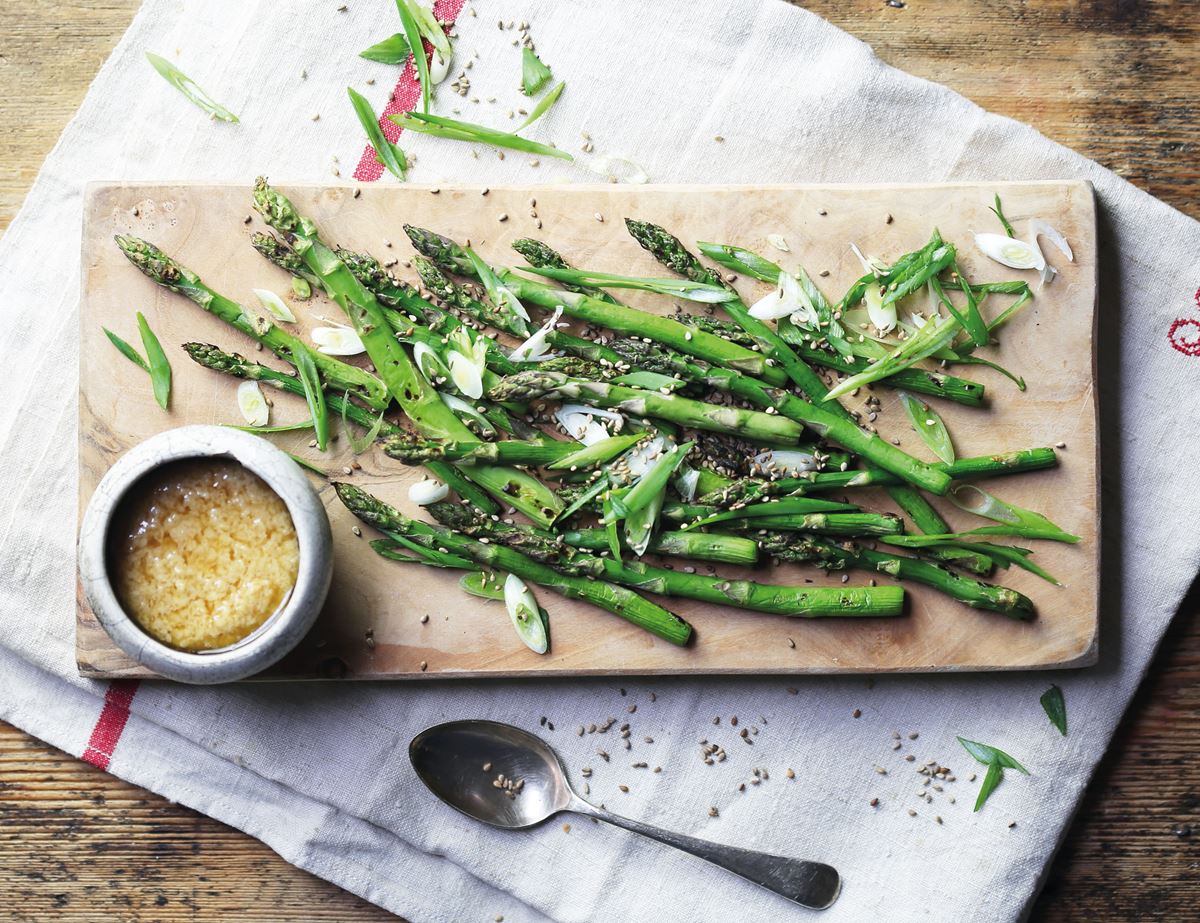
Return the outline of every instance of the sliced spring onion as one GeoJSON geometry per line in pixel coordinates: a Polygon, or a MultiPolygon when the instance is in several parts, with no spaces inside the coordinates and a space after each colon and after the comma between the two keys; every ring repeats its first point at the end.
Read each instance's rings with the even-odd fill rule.
{"type": "Polygon", "coordinates": [[[431,84],[436,85],[444,81],[449,74],[450,66],[450,59],[443,57],[441,53],[436,50],[431,55],[429,68],[431,84]]]}
{"type": "Polygon", "coordinates": [[[439,392],[442,401],[451,409],[467,418],[464,422],[480,435],[487,437],[494,437],[497,431],[491,422],[471,404],[456,395],[444,392],[439,392]]]}
{"type": "Polygon", "coordinates": [[[514,133],[518,133],[531,125],[543,116],[558,100],[565,88],[565,82],[561,82],[553,88],[537,103],[523,122],[515,129],[514,133]]]}
{"type": "Polygon", "coordinates": [[[683,501],[689,503],[695,499],[700,478],[701,471],[684,464],[679,467],[672,485],[683,501]]]}
{"type": "Polygon", "coordinates": [[[790,252],[786,239],[781,234],[768,234],[766,237],[767,242],[776,249],[782,252],[790,252]]]}
{"type": "Polygon", "coordinates": [[[146,52],[146,57],[158,73],[194,104],[210,115],[214,119],[235,123],[239,121],[236,115],[216,102],[191,79],[169,61],[151,52],[146,52]]]}
{"type": "Polygon", "coordinates": [[[409,500],[417,505],[424,506],[439,502],[447,497],[449,493],[449,487],[444,483],[435,479],[427,478],[413,483],[410,487],[408,493],[409,500]]]}
{"type": "Polygon", "coordinates": [[[483,387],[481,371],[473,359],[456,350],[451,350],[448,355],[448,366],[450,374],[450,380],[454,385],[464,396],[474,399],[481,399],[483,392],[483,387]]]}
{"type": "Polygon", "coordinates": [[[574,157],[566,151],[507,132],[503,132],[479,124],[423,113],[411,112],[388,116],[392,121],[408,130],[453,140],[486,144],[493,146],[572,161],[574,157]]]}
{"type": "Polygon", "coordinates": [[[567,470],[591,468],[609,461],[630,448],[644,437],[640,434],[628,434],[621,436],[614,436],[601,439],[546,466],[547,470],[567,470]]]}
{"type": "Polygon", "coordinates": [[[432,0],[404,0],[413,18],[422,37],[429,41],[433,48],[449,61],[452,55],[452,49],[449,39],[440,25],[434,12],[432,0]]]}
{"type": "Polygon", "coordinates": [[[776,277],[776,287],[774,291],[760,299],[749,308],[749,315],[760,320],[776,320],[783,317],[792,317],[795,323],[806,325],[815,319],[815,311],[811,310],[811,302],[805,303],[804,296],[797,280],[790,274],[781,270],[776,277]]]}
{"type": "Polygon", "coordinates": [[[169,362],[157,337],[151,329],[142,313],[137,311],[137,321],[149,368],[153,392],[157,402],[163,410],[167,410],[171,391],[172,374],[169,362]]]}
{"type": "MultiPolygon", "coordinates": [[[[402,181],[406,179],[407,159],[403,151],[395,144],[385,137],[370,103],[360,94],[348,86],[347,91],[360,124],[366,134],[371,145],[381,163],[395,176],[402,181]]],[[[423,59],[423,52],[418,58],[423,59]]]]}
{"type": "Polygon", "coordinates": [[[751,251],[734,246],[701,241],[697,243],[698,249],[706,256],[732,271],[774,284],[782,270],[779,266],[751,251]]]}
{"type": "Polygon", "coordinates": [[[631,513],[625,518],[623,528],[625,543],[636,556],[641,557],[648,549],[657,527],[658,521],[666,496],[665,484],[646,504],[631,513]]]}
{"type": "Polygon", "coordinates": [[[413,359],[418,368],[429,382],[436,385],[450,378],[450,371],[438,353],[426,343],[418,340],[413,347],[413,359]]]}
{"type": "Polygon", "coordinates": [[[531,97],[537,94],[552,76],[551,70],[545,65],[531,48],[524,46],[522,54],[522,92],[526,95],[531,97]]]}
{"type": "Polygon", "coordinates": [[[538,361],[548,356],[549,346],[547,340],[548,336],[553,332],[563,313],[563,309],[560,305],[537,331],[510,352],[509,357],[513,362],[525,362],[538,361]]]}
{"type": "Polygon", "coordinates": [[[334,356],[352,356],[362,354],[367,350],[358,335],[354,330],[348,327],[316,327],[311,332],[311,338],[321,353],[334,356]]]}
{"type": "Polygon", "coordinates": [[[1010,238],[1015,238],[1016,236],[1012,226],[1005,216],[1002,209],[1000,197],[997,192],[994,199],[994,205],[988,207],[996,216],[1004,229],[1006,235],[1010,238]]]}
{"type": "Polygon", "coordinates": [[[607,420],[614,424],[614,429],[619,429],[624,423],[624,417],[615,411],[605,410],[578,404],[563,404],[557,410],[555,416],[557,422],[562,425],[568,436],[587,446],[594,445],[611,437],[609,430],[601,424],[596,422],[597,418],[607,420]]]}
{"type": "Polygon", "coordinates": [[[850,248],[859,261],[866,273],[878,277],[889,272],[890,268],[888,265],[877,257],[864,255],[855,243],[851,242],[850,248]]]}
{"type": "Polygon", "coordinates": [[[539,606],[528,586],[517,576],[509,574],[504,583],[504,600],[515,629],[522,642],[532,651],[539,654],[545,654],[549,648],[548,619],[544,611],[539,606]]]}
{"type": "Polygon", "coordinates": [[[248,380],[240,383],[236,390],[238,408],[247,424],[253,427],[265,427],[269,421],[270,408],[257,381],[248,380]]]}
{"type": "Polygon", "coordinates": [[[371,449],[384,423],[384,414],[382,410],[375,421],[362,437],[356,437],[346,414],[346,409],[350,402],[349,393],[344,396],[341,414],[343,429],[349,440],[352,452],[355,456],[363,454],[371,449]]]}
{"type": "Polygon", "coordinates": [[[312,294],[312,288],[310,282],[304,278],[297,276],[292,278],[291,286],[293,293],[298,300],[306,300],[310,298],[312,294]]]}
{"type": "Polygon", "coordinates": [[[999,234],[984,233],[975,235],[975,243],[986,256],[1010,268],[1042,270],[1046,265],[1045,260],[1039,248],[1024,241],[999,234]]]}
{"type": "Polygon", "coordinates": [[[897,311],[894,303],[884,305],[884,294],[876,284],[869,284],[864,291],[864,301],[871,324],[882,334],[887,334],[895,328],[897,323],[897,311]]]}
{"type": "Polygon", "coordinates": [[[110,341],[118,350],[124,356],[149,374],[150,369],[149,366],[143,358],[136,350],[133,346],[108,329],[102,327],[102,329],[110,341]]]}
{"type": "Polygon", "coordinates": [[[296,323],[296,318],[293,312],[279,296],[270,290],[257,289],[251,289],[259,301],[268,312],[277,320],[288,323],[296,323]]]}
{"type": "Polygon", "coordinates": [[[598,175],[605,177],[609,182],[631,184],[646,184],[649,180],[649,174],[633,160],[624,156],[615,154],[603,154],[590,158],[580,158],[579,163],[586,169],[598,175]]]}
{"type": "Polygon", "coordinates": [[[983,535],[1011,535],[1072,543],[1080,541],[1078,536],[1068,533],[1042,515],[1004,502],[973,484],[959,483],[951,486],[946,496],[957,508],[1003,524],[997,527],[984,527],[971,530],[970,534],[983,535]]]}
{"type": "Polygon", "coordinates": [[[934,453],[938,458],[947,464],[952,464],[956,457],[951,438],[943,420],[929,404],[904,391],[897,391],[900,399],[913,425],[921,439],[934,453]]]}
{"type": "Polygon", "coordinates": [[[491,600],[504,601],[504,589],[491,574],[484,572],[475,572],[464,575],[459,582],[460,587],[469,594],[477,597],[491,600]]]}
{"type": "Polygon", "coordinates": [[[412,7],[416,6],[408,0],[396,0],[397,9],[404,34],[411,51],[420,86],[423,112],[429,113],[431,88],[429,69],[422,42],[420,29],[412,7]]]}
{"type": "Polygon", "coordinates": [[[412,52],[405,34],[397,33],[359,53],[359,57],[385,64],[394,65],[404,65],[412,52]]]}
{"type": "Polygon", "coordinates": [[[522,335],[528,335],[528,328],[524,325],[531,320],[527,311],[515,294],[501,280],[487,263],[476,254],[470,247],[466,247],[465,252],[492,303],[501,313],[523,322],[520,327],[522,335]]]}
{"type": "MultiPolygon", "coordinates": [[[[399,533],[383,530],[393,544],[410,551],[414,554],[419,562],[431,566],[454,569],[474,569],[475,565],[470,561],[460,556],[418,543],[399,533]]],[[[382,554],[380,549],[372,544],[376,551],[382,554]]],[[[393,555],[383,554],[387,558],[393,555]]]]}
{"type": "Polygon", "coordinates": [[[675,471],[683,462],[695,443],[689,442],[673,447],[660,455],[656,460],[623,497],[613,500],[613,507],[616,513],[623,518],[629,517],[642,509],[663,492],[675,471]]]}
{"type": "Polygon", "coordinates": [[[1046,236],[1069,261],[1074,261],[1073,251],[1065,237],[1055,228],[1040,218],[1031,218],[1029,224],[1031,239],[1036,242],[1039,236],[1046,236]]]}
{"type": "Polygon", "coordinates": [[[756,465],[773,476],[790,477],[796,477],[805,472],[818,470],[818,466],[813,454],[798,450],[768,449],[755,456],[753,460],[756,465]]]}
{"type": "Polygon", "coordinates": [[[317,369],[310,350],[301,343],[297,343],[292,354],[300,379],[303,385],[306,400],[313,423],[318,451],[325,451],[329,436],[329,422],[324,393],[317,369]]]}
{"type": "Polygon", "coordinates": [[[327,477],[327,473],[314,463],[300,456],[290,453],[285,453],[298,465],[302,468],[311,472],[321,477],[327,477]]]}

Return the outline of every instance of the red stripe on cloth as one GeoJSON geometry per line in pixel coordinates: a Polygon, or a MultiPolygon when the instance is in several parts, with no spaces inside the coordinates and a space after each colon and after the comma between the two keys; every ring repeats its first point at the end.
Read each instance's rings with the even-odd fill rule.
{"type": "MultiPolygon", "coordinates": [[[[394,144],[402,134],[402,128],[390,120],[389,116],[410,111],[416,107],[421,97],[420,86],[414,62],[410,56],[379,119],[379,125],[385,137],[394,144]]],[[[353,174],[354,179],[365,182],[377,181],[383,174],[385,168],[378,160],[374,150],[368,143],[353,174]]],[[[438,0],[433,7],[435,17],[442,22],[453,22],[464,7],[466,0],[438,0]]],[[[432,49],[427,42],[423,42],[427,55],[432,49]]]]}
{"type": "Polygon", "coordinates": [[[111,682],[105,696],[105,701],[99,717],[92,731],[88,745],[82,756],[83,760],[106,771],[123,732],[130,714],[130,705],[140,684],[140,680],[116,680],[111,682]]]}

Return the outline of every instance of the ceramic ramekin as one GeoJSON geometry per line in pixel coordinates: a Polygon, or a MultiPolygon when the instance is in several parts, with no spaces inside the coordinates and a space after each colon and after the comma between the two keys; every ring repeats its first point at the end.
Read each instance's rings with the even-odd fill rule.
{"type": "Polygon", "coordinates": [[[326,598],[332,577],[332,535],[326,511],[301,468],[284,453],[260,437],[225,427],[192,425],[157,434],[129,451],[103,476],[82,518],[78,548],[81,582],[92,611],[115,643],[130,657],[165,678],[187,683],[210,684],[241,680],[272,665],[290,651],[310,629],[326,598]],[[285,605],[245,639],[221,650],[192,653],[170,647],[149,636],[125,612],[116,595],[108,573],[108,531],[124,494],[148,473],[169,462],[207,457],[231,458],[260,477],[282,498],[291,516],[299,543],[299,568],[295,586],[285,605]]]}

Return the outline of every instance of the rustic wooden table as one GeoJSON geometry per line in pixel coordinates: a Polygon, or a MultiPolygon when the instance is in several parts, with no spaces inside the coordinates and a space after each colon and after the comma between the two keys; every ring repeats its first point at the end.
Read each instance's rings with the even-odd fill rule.
{"type": "MultiPolygon", "coordinates": [[[[1200,24],[1192,4],[1158,0],[912,0],[892,6],[880,0],[812,0],[803,4],[870,43],[884,59],[910,72],[946,83],[987,108],[1033,124],[1047,135],[1096,159],[1165,201],[1200,219],[1200,127],[1195,118],[1200,89],[1200,24]]],[[[219,921],[236,916],[243,923],[287,919],[355,921],[396,920],[392,916],[284,862],[260,842],[192,811],[173,805],[0,724],[0,914],[14,920],[219,921]]],[[[1200,908],[1200,592],[1186,602],[1090,791],[1032,916],[1037,921],[1198,920],[1200,908]]],[[[88,83],[131,19],[139,0],[11,0],[5,6],[5,41],[0,47],[0,230],[10,222],[46,153],[83,97],[88,83]]]]}

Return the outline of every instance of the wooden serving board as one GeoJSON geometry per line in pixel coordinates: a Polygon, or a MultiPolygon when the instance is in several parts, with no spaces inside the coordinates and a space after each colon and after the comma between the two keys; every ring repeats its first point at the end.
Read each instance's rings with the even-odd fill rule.
{"type": "MultiPolygon", "coordinates": [[[[397,186],[281,187],[331,242],[399,261],[396,272],[414,282],[404,222],[426,226],[470,242],[486,259],[520,265],[509,243],[520,236],[540,236],[580,267],[639,275],[665,275],[625,232],[621,219],[636,216],[662,224],[686,241],[705,239],[744,245],[788,266],[801,262],[833,300],[861,273],[849,243],[887,259],[922,245],[934,226],[959,247],[960,262],[976,282],[1027,276],[986,260],[973,246],[972,233],[998,229],[988,206],[999,191],[1008,216],[1021,232],[1032,215],[1050,220],[1071,241],[1076,262],[1048,253],[1061,274],[1004,330],[1001,346],[983,352],[1026,377],[1026,393],[987,368],[963,366],[960,374],[986,383],[989,403],[983,410],[937,402],[962,457],[1065,442],[1059,469],[996,479],[991,488],[1006,500],[1041,512],[1083,540],[1076,546],[1036,542],[1036,561],[1066,584],[1058,588],[1014,567],[998,579],[1034,598],[1039,618],[1028,624],[968,608],[925,587],[908,584],[907,616],[880,620],[804,620],[752,613],[679,599],[665,602],[696,626],[696,641],[684,650],[663,642],[607,613],[542,590],[538,596],[551,614],[552,652],[538,657],[518,643],[502,604],[464,595],[456,573],[390,563],[376,556],[327,485],[322,486],[335,537],[335,578],[326,609],[305,643],[264,678],[389,678],[700,673],[809,673],[1026,669],[1091,665],[1097,657],[1099,516],[1093,326],[1096,291],[1095,209],[1092,188],[1084,181],[990,185],[693,187],[565,186],[506,188],[397,186]],[[774,252],[764,238],[784,234],[791,253],[774,252]]],[[[289,294],[289,278],[250,248],[249,234],[264,227],[250,207],[250,188],[238,185],[95,185],[85,203],[81,325],[79,497],[82,510],[102,475],[123,452],[157,432],[186,423],[237,423],[236,381],[193,364],[179,345],[198,339],[278,365],[277,360],[185,299],[156,287],[128,263],[111,239],[116,232],[143,236],[201,275],[214,289],[257,309],[252,287],[289,294]],[[105,341],[103,325],[136,344],[136,310],[142,310],[169,353],[175,380],[170,413],[157,408],[146,376],[105,341]]],[[[111,644],[79,594],[76,650],[81,674],[102,677],[150,675],[111,644]]],[[[422,474],[371,450],[351,479],[412,514],[407,487],[422,474]]],[[[884,405],[876,426],[912,453],[932,460],[889,389],[875,388],[884,405]]],[[[353,460],[344,437],[323,458],[308,446],[308,433],[268,437],[340,477],[353,460]]],[[[722,567],[721,573],[775,582],[839,583],[812,568],[761,566],[751,572],[722,567]]],[[[293,307],[304,329],[339,317],[336,305],[317,297],[293,307]]],[[[305,419],[304,401],[274,391],[273,424],[305,419]]],[[[667,299],[632,292],[629,303],[669,313],[675,306],[667,299]]],[[[970,528],[980,522],[939,500],[936,504],[955,528],[970,528]]],[[[893,509],[882,491],[855,493],[868,508],[893,509]]],[[[766,291],[766,285],[740,279],[737,285],[749,302],[766,291]]],[[[871,574],[852,570],[851,584],[865,584],[871,574]]],[[[860,407],[866,391],[847,402],[860,407]]]]}

